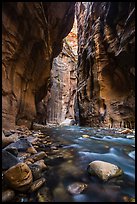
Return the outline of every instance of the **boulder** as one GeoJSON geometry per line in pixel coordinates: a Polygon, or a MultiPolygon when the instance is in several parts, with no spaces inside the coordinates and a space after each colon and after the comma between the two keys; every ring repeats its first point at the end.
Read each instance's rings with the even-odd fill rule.
{"type": "Polygon", "coordinates": [[[17,141],[18,137],[18,135],[17,134],[13,134],[9,136],[6,137],[3,131],[2,132],[2,148],[3,148],[10,144],[10,143],[14,143],[13,142],[17,141]]]}
{"type": "Polygon", "coordinates": [[[5,149],[11,147],[16,147],[17,148],[19,152],[24,152],[33,153],[37,153],[37,152],[30,142],[25,138],[22,138],[13,143],[8,145],[5,149]]]}
{"type": "Polygon", "coordinates": [[[5,150],[2,150],[2,169],[5,170],[6,170],[15,165],[19,163],[19,159],[9,152],[5,150]]]}
{"type": "Polygon", "coordinates": [[[69,126],[77,124],[76,123],[74,119],[71,119],[67,118],[61,123],[59,124],[62,126],[69,126]]]}
{"type": "Polygon", "coordinates": [[[4,178],[10,186],[12,188],[19,191],[23,192],[29,189],[29,188],[32,183],[33,177],[32,178],[32,173],[30,169],[27,164],[23,163],[18,163],[17,165],[13,166],[7,170],[4,174],[4,178]]]}
{"type": "Polygon", "coordinates": [[[91,162],[88,167],[88,172],[92,175],[96,175],[101,179],[104,181],[106,181],[111,178],[116,177],[122,174],[123,173],[122,169],[121,169],[117,166],[111,163],[106,162],[97,160],[92,162],[91,162]]]}

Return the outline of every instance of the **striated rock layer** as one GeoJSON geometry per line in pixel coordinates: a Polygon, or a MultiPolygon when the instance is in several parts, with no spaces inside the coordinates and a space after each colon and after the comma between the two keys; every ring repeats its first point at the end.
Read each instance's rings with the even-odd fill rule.
{"type": "Polygon", "coordinates": [[[2,8],[2,104],[3,128],[12,128],[16,125],[22,125],[30,126],[36,115],[36,104],[38,104],[46,94],[53,60],[61,52],[62,46],[62,41],[70,31],[72,27],[74,19],[74,8],[75,2],[4,2],[2,8]]]}
{"type": "Polygon", "coordinates": [[[47,94],[42,101],[39,102],[37,106],[37,115],[36,122],[40,123],[44,125],[47,123],[50,123],[59,124],[65,120],[65,118],[69,118],[74,119],[75,115],[74,110],[74,106],[76,93],[77,83],[76,69],[77,61],[77,29],[76,18],[73,25],[73,27],[68,35],[63,41],[63,47],[62,51],[57,57],[53,59],[53,62],[51,71],[50,82],[48,88],[47,94]]]}
{"type": "Polygon", "coordinates": [[[54,59],[53,64],[51,75],[51,80],[52,86],[50,92],[50,96],[47,103],[47,121],[50,123],[60,123],[66,119],[64,118],[74,118],[74,102],[76,90],[76,60],[75,56],[69,46],[67,42],[64,42],[64,44],[63,49],[61,53],[58,57],[54,59]]]}
{"type": "Polygon", "coordinates": [[[54,59],[51,71],[50,84],[48,88],[47,94],[45,98],[38,104],[37,109],[37,115],[36,122],[40,123],[44,125],[47,123],[50,123],[59,124],[65,120],[65,118],[74,118],[74,103],[76,92],[77,81],[76,76],[76,65],[77,59],[65,38],[63,45],[63,49],[59,56],[54,59]]]}
{"type": "Polygon", "coordinates": [[[135,116],[135,67],[134,63],[135,59],[135,7],[134,2],[76,2],[76,10],[78,29],[78,80],[77,101],[77,105],[79,109],[79,115],[80,125],[119,127],[125,127],[134,128],[135,116]]]}

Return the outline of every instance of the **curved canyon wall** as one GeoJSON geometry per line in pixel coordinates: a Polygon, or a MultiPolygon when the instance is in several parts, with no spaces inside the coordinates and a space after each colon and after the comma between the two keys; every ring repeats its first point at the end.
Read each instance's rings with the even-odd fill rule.
{"type": "Polygon", "coordinates": [[[78,64],[77,68],[78,80],[78,89],[77,98],[79,109],[79,115],[80,125],[96,126],[119,127],[125,127],[134,128],[135,116],[135,67],[134,63],[135,59],[135,6],[134,2],[76,2],[76,10],[78,29],[78,64]]]}
{"type": "Polygon", "coordinates": [[[7,129],[12,128],[16,125],[24,125],[31,128],[32,121],[35,119],[36,113],[36,104],[38,104],[46,94],[49,81],[53,58],[57,57],[62,49],[62,41],[70,31],[73,25],[74,19],[74,12],[75,2],[5,2],[2,7],[2,122],[3,128],[7,129]]]}

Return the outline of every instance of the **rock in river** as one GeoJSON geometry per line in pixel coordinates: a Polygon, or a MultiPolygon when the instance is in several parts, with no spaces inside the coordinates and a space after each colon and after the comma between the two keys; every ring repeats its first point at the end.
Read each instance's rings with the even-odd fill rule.
{"type": "Polygon", "coordinates": [[[68,186],[67,190],[72,194],[80,194],[87,186],[88,185],[80,182],[76,182],[68,186]]]}
{"type": "Polygon", "coordinates": [[[92,162],[91,162],[88,167],[88,172],[92,175],[96,175],[104,181],[106,181],[111,178],[114,177],[116,177],[122,174],[123,173],[122,169],[121,169],[117,166],[113,164],[106,162],[97,160],[92,162]]]}
{"type": "Polygon", "coordinates": [[[35,181],[34,181],[30,188],[30,192],[33,192],[37,190],[45,183],[46,179],[43,177],[39,179],[35,181]]]}
{"type": "Polygon", "coordinates": [[[2,192],[2,202],[6,202],[10,201],[14,198],[15,194],[13,190],[9,189],[8,189],[2,192]]]}

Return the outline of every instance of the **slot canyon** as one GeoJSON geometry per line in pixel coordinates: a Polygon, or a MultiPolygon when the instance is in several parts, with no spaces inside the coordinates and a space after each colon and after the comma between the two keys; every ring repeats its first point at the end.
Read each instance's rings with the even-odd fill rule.
{"type": "Polygon", "coordinates": [[[2,202],[126,202],[135,202],[135,2],[2,2],[2,9],[2,202]]]}

